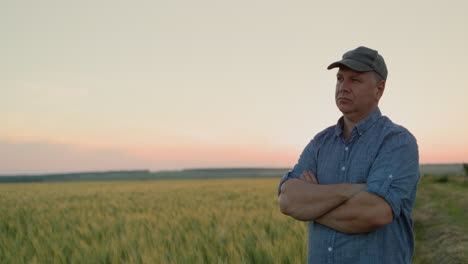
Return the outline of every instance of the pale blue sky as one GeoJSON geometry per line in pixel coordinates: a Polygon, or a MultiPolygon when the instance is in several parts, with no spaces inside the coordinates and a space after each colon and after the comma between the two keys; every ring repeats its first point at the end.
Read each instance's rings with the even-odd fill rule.
{"type": "Polygon", "coordinates": [[[155,170],[221,166],[258,166],[287,167],[293,165],[302,149],[315,133],[336,122],[340,115],[333,101],[335,71],[327,71],[325,66],[341,57],[342,53],[361,45],[377,49],[385,57],[389,70],[387,88],[381,102],[381,111],[393,120],[409,128],[418,139],[422,162],[455,162],[468,161],[468,127],[466,123],[468,90],[467,70],[468,22],[467,1],[213,1],[1,1],[0,6],[0,56],[4,63],[0,64],[0,123],[0,174],[111,169],[146,168],[155,170]]]}

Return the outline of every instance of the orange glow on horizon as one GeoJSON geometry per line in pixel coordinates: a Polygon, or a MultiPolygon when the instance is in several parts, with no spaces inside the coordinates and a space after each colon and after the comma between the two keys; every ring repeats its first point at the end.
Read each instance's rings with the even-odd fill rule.
{"type": "MultiPolygon", "coordinates": [[[[265,142],[254,144],[217,144],[213,142],[185,142],[177,144],[171,141],[160,145],[151,144],[143,145],[134,145],[106,142],[105,145],[94,143],[90,141],[85,144],[35,139],[31,137],[12,137],[8,138],[0,138],[0,143],[6,144],[3,150],[9,152],[3,170],[10,171],[70,171],[109,170],[123,168],[148,169],[153,171],[198,168],[249,167],[278,168],[292,168],[296,163],[302,151],[302,147],[284,146],[274,146],[265,142]]],[[[453,145],[434,144],[429,146],[420,144],[420,164],[437,163],[462,163],[468,161],[468,150],[462,145],[453,145]]]]}
{"type": "Polygon", "coordinates": [[[426,151],[420,152],[420,164],[439,163],[463,163],[468,162],[468,150],[461,148],[443,148],[435,150],[434,149],[426,151]]]}

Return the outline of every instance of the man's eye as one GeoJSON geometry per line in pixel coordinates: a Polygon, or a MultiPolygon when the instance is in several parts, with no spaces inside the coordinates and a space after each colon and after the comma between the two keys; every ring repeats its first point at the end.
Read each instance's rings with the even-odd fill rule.
{"type": "Polygon", "coordinates": [[[352,81],[355,82],[360,82],[360,80],[355,78],[353,78],[352,81]]]}

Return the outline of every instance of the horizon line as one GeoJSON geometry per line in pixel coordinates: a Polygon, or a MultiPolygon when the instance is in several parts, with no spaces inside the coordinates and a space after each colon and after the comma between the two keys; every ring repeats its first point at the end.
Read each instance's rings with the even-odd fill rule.
{"type": "MultiPolygon", "coordinates": [[[[30,173],[8,174],[4,174],[0,173],[0,177],[25,176],[35,176],[58,175],[71,175],[75,174],[112,173],[138,172],[154,173],[165,172],[169,172],[197,170],[222,170],[245,169],[281,169],[290,169],[293,167],[254,167],[250,166],[248,167],[196,167],[177,169],[164,169],[160,170],[142,169],[118,169],[96,170],[72,171],[53,172],[47,173],[30,173]]],[[[420,163],[419,166],[442,165],[462,165],[466,163],[462,162],[454,162],[452,163],[420,163]]]]}

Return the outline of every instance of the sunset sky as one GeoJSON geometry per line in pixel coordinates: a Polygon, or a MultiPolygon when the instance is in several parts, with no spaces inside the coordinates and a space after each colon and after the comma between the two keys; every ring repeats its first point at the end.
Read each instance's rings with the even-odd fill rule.
{"type": "Polygon", "coordinates": [[[386,89],[380,104],[382,113],[410,130],[418,140],[421,163],[443,163],[468,162],[468,50],[468,1],[429,1],[319,1],[193,0],[117,1],[113,0],[79,1],[21,1],[7,0],[0,3],[0,147],[0,174],[41,173],[128,169],[159,170],[210,167],[292,167],[302,150],[314,135],[337,121],[341,115],[334,102],[334,87],[336,70],[325,70],[330,63],[339,59],[344,52],[362,45],[377,49],[385,58],[389,72],[386,89]]]}

